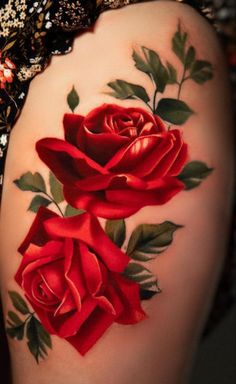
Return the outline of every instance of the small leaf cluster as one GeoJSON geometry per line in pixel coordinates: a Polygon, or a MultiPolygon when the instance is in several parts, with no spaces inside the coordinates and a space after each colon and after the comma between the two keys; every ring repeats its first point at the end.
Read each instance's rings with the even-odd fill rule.
{"type": "Polygon", "coordinates": [[[64,197],[62,184],[60,183],[52,172],[49,173],[49,186],[50,192],[47,191],[46,183],[42,175],[38,172],[34,173],[30,172],[27,172],[18,179],[14,180],[14,184],[22,191],[30,191],[37,194],[33,198],[28,208],[29,211],[36,213],[40,207],[47,207],[51,204],[54,204],[57,208],[62,216],[72,216],[83,213],[83,210],[78,210],[72,207],[68,204],[65,209],[65,212],[63,213],[59,205],[61,203],[65,201],[64,197]]]}
{"type": "Polygon", "coordinates": [[[27,344],[30,351],[33,356],[38,364],[40,358],[44,359],[48,354],[47,348],[52,348],[52,344],[50,335],[46,331],[38,319],[34,315],[30,310],[25,300],[21,296],[18,292],[13,291],[9,291],[9,295],[12,303],[15,309],[18,313],[14,311],[8,311],[7,326],[6,330],[8,335],[13,339],[22,340],[26,336],[27,340],[27,344]],[[24,315],[24,319],[22,319],[22,315],[24,315]],[[18,312],[20,315],[19,317],[18,312]]]}
{"type": "Polygon", "coordinates": [[[213,78],[213,68],[212,64],[204,60],[200,60],[196,59],[196,50],[192,45],[188,46],[187,42],[188,36],[186,32],[182,32],[180,22],[178,25],[178,29],[174,36],[172,40],[172,49],[173,51],[182,63],[184,67],[185,72],[189,71],[188,72],[188,78],[194,81],[199,84],[202,84],[209,80],[213,78]]]}
{"type": "Polygon", "coordinates": [[[50,172],[49,178],[49,182],[51,195],[47,192],[46,184],[44,179],[42,175],[38,172],[34,173],[28,172],[24,174],[18,179],[14,180],[15,185],[22,191],[29,191],[37,193],[32,200],[28,208],[29,211],[36,213],[41,206],[45,207],[49,206],[52,202],[58,204],[64,200],[64,198],[62,190],[62,186],[52,173],[50,172]]]}
{"type": "Polygon", "coordinates": [[[144,102],[152,112],[159,116],[166,122],[176,125],[183,125],[194,112],[184,101],[180,100],[180,95],[183,83],[189,78],[199,84],[202,84],[213,77],[213,67],[208,61],[196,59],[196,51],[194,47],[188,44],[188,36],[186,32],[182,32],[181,27],[179,22],[178,28],[172,39],[172,50],[182,63],[184,68],[182,77],[178,76],[177,69],[169,62],[163,63],[157,52],[144,46],[141,47],[141,53],[133,50],[132,58],[137,69],[147,75],[152,82],[154,89],[152,100],[143,86],[126,81],[121,79],[117,79],[107,84],[113,91],[107,94],[122,100],[127,99],[138,99],[144,102]],[[157,93],[163,94],[167,85],[178,85],[178,93],[177,98],[160,98],[157,102],[157,93]]]}
{"type": "MultiPolygon", "coordinates": [[[[140,288],[140,296],[141,300],[145,300],[149,299],[154,295],[160,292],[160,289],[158,285],[158,281],[154,274],[145,266],[142,264],[152,260],[153,260],[161,253],[167,249],[167,247],[172,244],[174,232],[182,226],[166,221],[160,224],[142,224],[136,227],[129,238],[126,251],[131,260],[124,272],[125,277],[139,284],[140,288]]],[[[119,247],[123,247],[126,237],[126,227],[124,219],[120,220],[106,220],[105,230],[110,239],[119,247]]]]}

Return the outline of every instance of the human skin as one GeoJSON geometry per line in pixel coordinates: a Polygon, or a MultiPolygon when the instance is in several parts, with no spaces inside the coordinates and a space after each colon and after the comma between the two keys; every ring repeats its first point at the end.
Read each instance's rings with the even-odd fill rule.
{"type": "MultiPolygon", "coordinates": [[[[191,159],[200,159],[215,169],[211,175],[197,188],[191,191],[183,191],[163,206],[145,207],[126,220],[128,233],[137,225],[144,222],[154,223],[169,220],[184,226],[175,234],[175,240],[167,251],[151,262],[150,266],[159,279],[162,293],[142,305],[149,318],[136,325],[122,326],[114,323],[84,358],[63,339],[52,337],[53,347],[46,360],[37,365],[28,351],[26,342],[9,339],[14,384],[46,383],[91,384],[124,384],[132,382],[139,384],[181,384],[186,382],[195,350],[208,314],[225,255],[231,214],[233,161],[232,156],[232,126],[229,97],[223,57],[214,33],[206,22],[189,7],[175,3],[158,1],[143,3],[104,13],[97,22],[94,29],[75,38],[73,52],[66,56],[53,58],[49,68],[32,81],[25,106],[12,132],[7,160],[1,214],[0,245],[1,279],[1,291],[5,314],[11,307],[7,290],[20,290],[13,278],[19,266],[20,256],[16,251],[25,236],[34,218],[33,214],[27,211],[31,198],[30,192],[21,193],[12,182],[29,170],[38,171],[47,176],[48,170],[38,157],[34,146],[39,139],[49,136],[63,138],[62,115],[69,110],[65,103],[65,99],[73,84],[78,89],[80,97],[79,113],[85,115],[92,109],[103,103],[120,102],[105,94],[107,82],[115,78],[133,79],[151,92],[151,85],[145,76],[136,69],[130,59],[132,48],[142,45],[158,50],[160,57],[173,62],[180,72],[180,65],[170,48],[170,42],[179,18],[200,56],[214,65],[214,78],[202,86],[190,81],[183,86],[182,95],[196,113],[180,128],[191,155],[191,159]]],[[[127,100],[122,102],[123,106],[143,107],[139,100],[127,100]]],[[[175,97],[176,89],[168,87],[164,97],[175,97]]]]}

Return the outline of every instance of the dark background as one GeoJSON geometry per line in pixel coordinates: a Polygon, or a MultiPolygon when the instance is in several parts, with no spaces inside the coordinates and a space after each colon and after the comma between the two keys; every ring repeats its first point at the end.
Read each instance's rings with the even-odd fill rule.
{"type": "Polygon", "coordinates": [[[212,331],[200,344],[196,358],[191,379],[189,384],[236,384],[236,336],[235,332],[236,326],[236,307],[234,306],[229,310],[225,316],[212,331]]]}

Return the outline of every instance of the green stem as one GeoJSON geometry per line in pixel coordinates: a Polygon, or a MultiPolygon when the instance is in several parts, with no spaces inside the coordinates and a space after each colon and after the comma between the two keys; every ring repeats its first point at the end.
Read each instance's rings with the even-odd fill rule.
{"type": "Polygon", "coordinates": [[[184,82],[187,78],[185,78],[186,68],[184,67],[182,78],[180,82],[178,83],[179,85],[178,93],[177,97],[178,101],[180,99],[180,95],[182,87],[182,86],[184,82]]]}
{"type": "Polygon", "coordinates": [[[33,317],[34,317],[35,312],[31,313],[29,313],[29,314],[26,318],[22,324],[23,325],[25,326],[29,320],[33,317]]]}
{"type": "Polygon", "coordinates": [[[28,323],[26,322],[33,317],[35,312],[31,313],[30,313],[25,320],[24,323],[24,324],[28,323]]]}
{"type": "Polygon", "coordinates": [[[153,114],[154,112],[154,111],[150,105],[148,103],[144,102],[151,111],[153,114]]]}
{"type": "Polygon", "coordinates": [[[180,82],[177,82],[178,86],[179,84],[178,95],[178,100],[180,97],[180,95],[182,87],[184,82],[191,78],[192,77],[188,76],[184,77],[186,72],[186,70],[184,70],[183,75],[183,76],[180,82]]]}
{"type": "Polygon", "coordinates": [[[154,93],[153,102],[153,113],[155,113],[156,107],[156,97],[158,92],[157,88],[154,93]]]}
{"type": "Polygon", "coordinates": [[[136,99],[142,101],[144,103],[145,103],[146,106],[150,109],[152,113],[154,112],[152,108],[148,103],[149,102],[146,102],[142,99],[138,97],[136,97],[136,99]]]}
{"type": "Polygon", "coordinates": [[[64,215],[58,203],[54,200],[52,196],[51,196],[46,192],[42,191],[42,193],[46,195],[55,206],[56,206],[62,217],[64,217],[64,215]]]}

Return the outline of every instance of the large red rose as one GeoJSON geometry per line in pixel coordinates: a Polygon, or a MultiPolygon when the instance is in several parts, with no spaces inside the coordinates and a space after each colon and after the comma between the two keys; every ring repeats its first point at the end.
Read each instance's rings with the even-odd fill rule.
{"type": "Polygon", "coordinates": [[[64,186],[64,194],[66,199],[73,207],[85,209],[100,217],[109,218],[122,218],[130,216],[144,206],[164,204],[185,187],[176,177],[182,169],[187,159],[187,146],[183,141],[179,130],[167,131],[158,116],[152,114],[141,108],[126,108],[116,105],[105,104],[92,110],[86,117],[74,114],[66,114],[64,118],[65,140],[53,138],[45,138],[36,143],[36,148],[40,157],[54,173],[64,186]]]}
{"type": "Polygon", "coordinates": [[[15,277],[16,281],[24,289],[25,294],[46,330],[65,339],[75,347],[82,355],[86,353],[102,335],[109,326],[114,322],[122,324],[134,324],[146,317],[140,305],[139,285],[125,278],[121,274],[129,261],[129,257],[120,250],[106,235],[95,217],[87,213],[78,216],[67,218],[62,218],[45,208],[40,208],[29,232],[19,249],[23,258],[15,277]]]}

